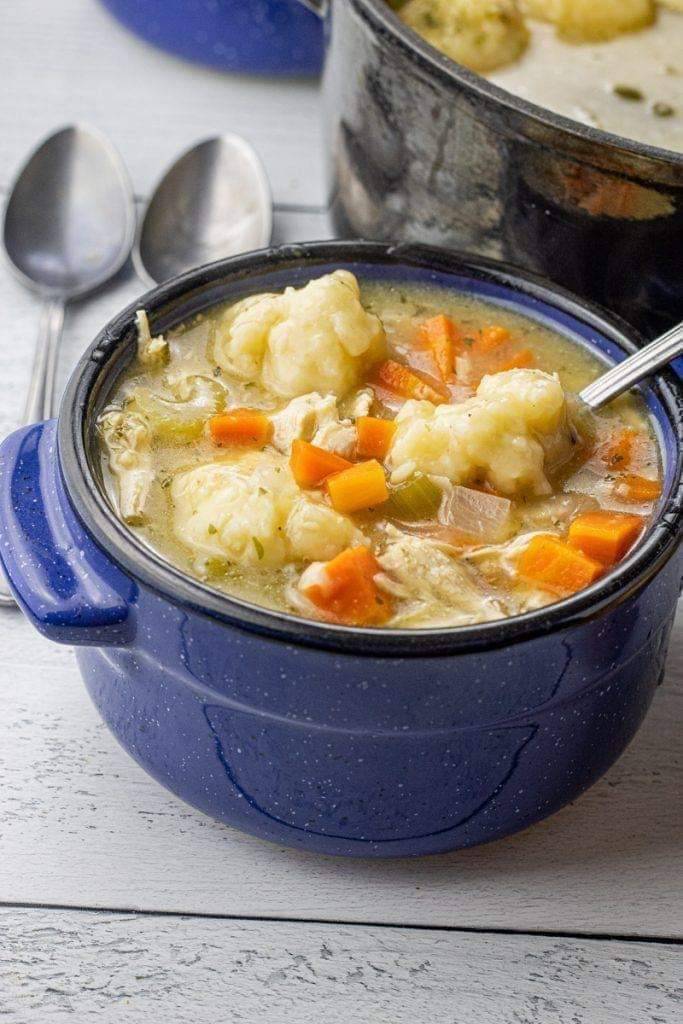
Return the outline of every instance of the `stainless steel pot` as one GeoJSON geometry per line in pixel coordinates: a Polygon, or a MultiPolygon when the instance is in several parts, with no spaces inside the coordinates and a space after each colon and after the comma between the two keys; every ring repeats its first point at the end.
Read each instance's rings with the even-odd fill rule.
{"type": "Polygon", "coordinates": [[[521,100],[445,58],[402,24],[384,0],[306,0],[325,20],[327,52],[324,74],[325,118],[333,218],[338,234],[382,240],[401,239],[458,246],[480,254],[499,257],[533,270],[621,314],[644,331],[655,331],[683,318],[683,155],[624,139],[582,125],[521,100]]]}

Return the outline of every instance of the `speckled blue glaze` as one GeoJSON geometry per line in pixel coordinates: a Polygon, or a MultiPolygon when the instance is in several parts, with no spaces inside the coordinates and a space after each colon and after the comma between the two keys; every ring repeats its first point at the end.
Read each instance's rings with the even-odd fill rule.
{"type": "MultiPolygon", "coordinates": [[[[362,856],[401,856],[436,853],[505,836],[542,819],[579,795],[613,763],[637,730],[661,677],[683,569],[681,552],[665,528],[647,553],[648,565],[616,582],[585,613],[552,611],[540,625],[534,616],[485,628],[482,643],[461,630],[462,642],[424,633],[397,651],[345,629],[345,643],[315,633],[318,627],[264,612],[250,618],[246,607],[214,595],[214,603],[192,582],[169,589],[154,577],[149,554],[124,567],[113,517],[102,532],[93,522],[69,461],[67,418],[78,424],[79,378],[114,371],[94,369],[132,341],[133,306],[104,331],[79,368],[61,413],[59,443],[55,421],[15,432],[0,448],[0,558],[25,613],[52,640],[76,644],[79,665],[93,702],[123,747],[162,784],[207,814],[262,838],[323,853],[362,856]]],[[[364,276],[440,278],[408,257],[366,246],[378,259],[350,260],[358,248],[337,244],[229,261],[149,294],[142,302],[153,315],[179,294],[203,295],[205,303],[233,288],[244,292],[243,270],[255,265],[247,290],[294,281],[329,268],[320,258],[313,268],[309,253],[335,251],[334,265],[350,265],[364,276]]],[[[509,302],[614,355],[615,342],[528,292],[486,278],[474,279],[461,269],[450,273],[450,283],[509,302]]],[[[665,461],[667,521],[680,526],[679,458],[671,410],[651,391],[647,398],[659,428],[665,461]]]]}
{"type": "Polygon", "coordinates": [[[100,0],[127,27],[149,42],[184,58],[226,70],[267,75],[309,75],[318,73],[322,62],[323,30],[319,19],[295,0],[100,0]]]}

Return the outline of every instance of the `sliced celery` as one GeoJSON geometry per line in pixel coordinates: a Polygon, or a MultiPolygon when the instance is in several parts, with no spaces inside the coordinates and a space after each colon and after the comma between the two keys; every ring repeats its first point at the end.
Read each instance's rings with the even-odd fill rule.
{"type": "Polygon", "coordinates": [[[225,391],[218,382],[200,375],[195,375],[166,386],[167,397],[157,393],[146,387],[138,387],[132,393],[129,408],[138,413],[148,422],[155,437],[169,441],[187,442],[200,436],[207,420],[225,407],[225,391]]]}
{"type": "Polygon", "coordinates": [[[436,515],[441,503],[443,495],[442,490],[427,477],[420,475],[415,475],[403,483],[391,488],[389,500],[383,508],[383,513],[389,517],[407,521],[421,521],[429,519],[436,515]]]}

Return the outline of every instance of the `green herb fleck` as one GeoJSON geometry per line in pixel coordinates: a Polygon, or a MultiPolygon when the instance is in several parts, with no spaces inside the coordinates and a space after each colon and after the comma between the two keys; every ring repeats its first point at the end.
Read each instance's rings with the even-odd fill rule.
{"type": "Polygon", "coordinates": [[[259,539],[253,536],[252,539],[259,561],[263,559],[265,553],[263,545],[259,539]]]}
{"type": "Polygon", "coordinates": [[[209,524],[208,529],[208,534],[210,535],[214,535],[218,532],[216,526],[213,524],[209,524]]]}
{"type": "Polygon", "coordinates": [[[213,371],[213,375],[216,379],[222,375],[222,370],[220,366],[216,366],[213,371]]]}
{"type": "Polygon", "coordinates": [[[675,108],[666,102],[655,102],[652,109],[655,116],[662,118],[667,118],[673,116],[675,113],[675,108]]]}
{"type": "Polygon", "coordinates": [[[620,98],[630,102],[642,102],[644,98],[642,91],[638,88],[627,84],[618,84],[613,87],[613,93],[620,98]]]}

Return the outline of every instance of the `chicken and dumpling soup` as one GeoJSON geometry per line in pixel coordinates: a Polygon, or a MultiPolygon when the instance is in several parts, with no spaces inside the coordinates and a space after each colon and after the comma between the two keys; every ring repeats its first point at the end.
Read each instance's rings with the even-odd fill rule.
{"type": "Polygon", "coordinates": [[[404,23],[453,60],[481,74],[509,92],[575,120],[635,140],[683,153],[683,0],[388,0],[404,23]]]}
{"type": "Polygon", "coordinates": [[[630,551],[646,528],[661,489],[658,450],[644,406],[635,397],[623,398],[597,416],[580,407],[575,394],[604,368],[589,352],[539,322],[464,294],[410,284],[360,282],[347,270],[339,270],[278,294],[261,294],[202,313],[164,337],[153,337],[144,310],[138,313],[138,351],[98,421],[105,484],[118,514],[148,546],[186,572],[235,597],[316,620],[354,626],[406,628],[449,627],[492,621],[542,607],[595,583],[630,551]]]}

